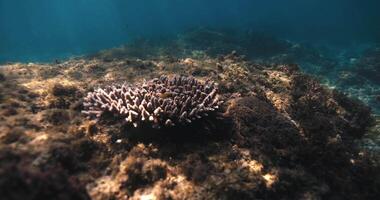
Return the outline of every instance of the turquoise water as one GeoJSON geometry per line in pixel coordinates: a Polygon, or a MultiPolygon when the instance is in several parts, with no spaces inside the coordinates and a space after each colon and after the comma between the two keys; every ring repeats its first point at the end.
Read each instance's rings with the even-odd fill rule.
{"type": "Polygon", "coordinates": [[[171,36],[190,28],[201,26],[261,31],[285,39],[315,43],[323,43],[343,45],[365,42],[378,42],[380,33],[380,15],[377,11],[380,6],[380,2],[375,0],[366,0],[362,1],[352,0],[294,0],[290,1],[266,0],[193,0],[189,1],[177,0],[74,0],[0,0],[0,62],[19,61],[50,61],[55,59],[92,53],[101,49],[119,46],[139,37],[171,36]]]}

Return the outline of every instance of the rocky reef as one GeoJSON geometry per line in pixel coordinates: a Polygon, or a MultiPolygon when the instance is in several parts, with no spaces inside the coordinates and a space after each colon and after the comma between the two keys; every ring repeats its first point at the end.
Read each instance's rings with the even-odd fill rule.
{"type": "Polygon", "coordinates": [[[374,46],[364,51],[364,52],[359,59],[355,66],[355,72],[356,72],[360,75],[367,78],[371,81],[379,85],[380,85],[380,46],[374,46]]]}
{"type": "Polygon", "coordinates": [[[336,88],[354,98],[357,98],[364,102],[371,107],[374,113],[379,116],[380,114],[380,105],[379,101],[380,91],[380,68],[379,64],[380,58],[380,49],[378,45],[372,45],[368,47],[367,46],[358,52],[342,56],[340,63],[337,67],[331,69],[329,78],[325,82],[329,85],[336,88]]]}
{"type": "MultiPolygon", "coordinates": [[[[4,65],[0,71],[0,199],[39,199],[43,198],[60,199],[271,199],[375,199],[379,196],[380,172],[379,154],[357,145],[366,135],[374,122],[370,108],[361,102],[322,85],[314,78],[301,72],[298,66],[293,64],[265,64],[253,62],[236,52],[215,57],[204,55],[184,58],[160,56],[142,59],[133,58],[119,52],[113,57],[114,49],[92,57],[80,58],[52,64],[17,63],[4,65]],[[166,112],[176,114],[171,117],[152,115],[161,127],[169,120],[178,125],[184,111],[173,112],[175,108],[186,110],[188,119],[193,121],[184,129],[173,129],[174,134],[161,134],[158,139],[142,140],[128,137],[122,123],[129,115],[114,103],[129,88],[143,91],[143,87],[158,98],[172,100],[182,98],[181,104],[166,112]],[[194,108],[198,108],[204,102],[205,108],[219,108],[219,115],[210,119],[202,117],[199,124],[189,115],[194,108]],[[184,103],[188,97],[195,97],[197,90],[185,95],[175,90],[184,85],[193,85],[204,93],[193,100],[194,105],[184,103]],[[110,107],[113,114],[102,116],[111,120],[98,120],[88,119],[81,113],[84,109],[97,119],[97,115],[110,107]],[[104,108],[94,100],[96,95],[111,95],[110,99],[100,98],[104,108]],[[218,96],[215,92],[214,82],[218,84],[218,96]],[[160,89],[153,89],[153,85],[162,85],[160,89]],[[129,84],[113,85],[125,82],[129,84]],[[155,77],[171,77],[161,79],[155,77]]],[[[147,106],[151,97],[143,108],[151,115],[141,114],[142,108],[137,113],[138,117],[128,120],[129,124],[142,121],[142,116],[148,120],[158,105],[147,106]]],[[[131,110],[137,111],[136,106],[144,104],[140,96],[131,110]]],[[[129,53],[140,51],[135,49],[129,49],[129,53]]]]}
{"type": "MultiPolygon", "coordinates": [[[[199,27],[183,32],[176,37],[153,39],[145,39],[139,38],[128,44],[121,47],[103,51],[88,56],[89,59],[95,58],[100,59],[106,62],[110,62],[115,59],[128,57],[145,60],[160,58],[158,59],[169,61],[174,61],[180,59],[205,59],[209,57],[214,58],[221,57],[233,51],[258,64],[264,65],[281,64],[298,64],[301,70],[316,77],[324,84],[341,91],[370,105],[375,113],[379,115],[380,111],[379,100],[379,89],[377,81],[378,73],[378,45],[368,46],[363,52],[362,47],[340,47],[330,46],[322,43],[318,44],[302,43],[281,39],[267,33],[253,30],[221,29],[203,27],[199,27]]],[[[194,74],[203,73],[200,71],[195,71],[194,74]]]]}

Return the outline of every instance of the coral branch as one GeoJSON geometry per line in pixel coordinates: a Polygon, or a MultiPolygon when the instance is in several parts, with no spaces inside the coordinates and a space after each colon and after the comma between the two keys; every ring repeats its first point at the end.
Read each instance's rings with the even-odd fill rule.
{"type": "Polygon", "coordinates": [[[134,85],[125,84],[117,84],[97,89],[93,92],[89,92],[85,98],[83,105],[85,109],[81,112],[92,118],[100,118],[106,112],[111,112],[125,120],[125,122],[129,123],[136,127],[143,123],[148,124],[155,128],[165,127],[169,127],[177,125],[191,123],[193,120],[201,118],[216,110],[222,102],[217,95],[218,90],[216,84],[210,81],[203,82],[199,81],[192,77],[178,76],[164,76],[134,85]]]}

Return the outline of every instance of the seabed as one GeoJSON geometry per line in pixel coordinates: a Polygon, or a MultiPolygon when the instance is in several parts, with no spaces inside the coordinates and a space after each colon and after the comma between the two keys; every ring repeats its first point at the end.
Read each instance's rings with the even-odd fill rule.
{"type": "MultiPolygon", "coordinates": [[[[267,37],[267,45],[272,48],[248,49],[241,45],[227,42],[228,35],[205,30],[198,30],[182,36],[177,40],[159,44],[143,41],[91,55],[50,63],[10,63],[0,66],[0,199],[165,199],[334,199],[376,199],[379,195],[380,181],[379,144],[379,117],[373,114],[367,105],[327,86],[325,81],[304,73],[301,66],[292,63],[304,47],[267,37]],[[158,138],[129,138],[129,130],[117,121],[105,122],[88,119],[81,114],[83,97],[94,88],[115,83],[135,83],[154,78],[162,75],[181,75],[192,76],[201,81],[210,80],[217,82],[224,102],[218,112],[222,118],[212,119],[188,133],[177,131],[171,134],[160,133],[158,138]],[[206,40],[210,43],[202,46],[206,40]]],[[[345,72],[338,81],[353,81],[348,76],[361,77],[365,83],[376,91],[366,96],[374,110],[378,112],[377,88],[373,80],[366,80],[364,74],[376,67],[368,64],[366,70],[345,72]]],[[[303,56],[301,61],[327,64],[332,62],[313,52],[303,56]]],[[[132,130],[144,135],[146,130],[132,130]]],[[[371,58],[379,55],[375,53],[368,53],[371,58]]],[[[254,40],[247,37],[241,43],[254,40]]],[[[249,37],[263,37],[258,34],[249,37]]],[[[360,62],[369,61],[363,58],[360,62]]],[[[319,72],[323,69],[312,69],[319,72]]]]}

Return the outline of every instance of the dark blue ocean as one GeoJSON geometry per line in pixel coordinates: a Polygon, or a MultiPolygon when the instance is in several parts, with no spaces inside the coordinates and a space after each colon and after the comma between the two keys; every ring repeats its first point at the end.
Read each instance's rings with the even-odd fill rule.
{"type": "Polygon", "coordinates": [[[348,46],[358,44],[380,42],[380,2],[376,0],[294,0],[290,1],[268,0],[170,0],[96,0],[0,0],[0,62],[20,61],[27,62],[46,61],[91,53],[107,48],[119,46],[139,37],[158,37],[175,35],[190,28],[199,27],[228,28],[260,31],[280,38],[317,44],[321,43],[340,46],[348,46]]]}

